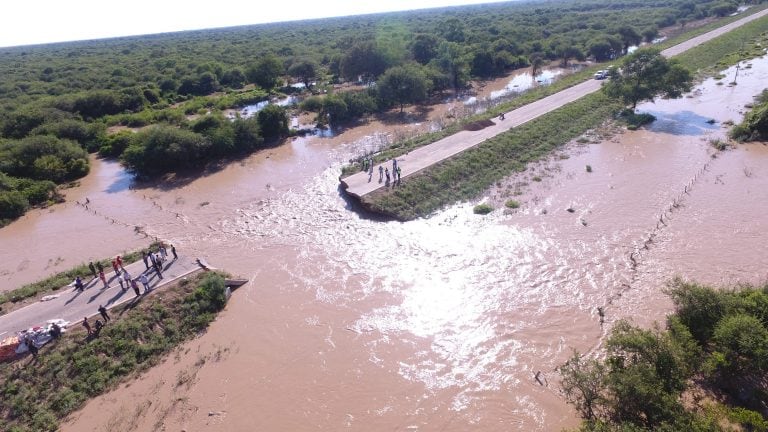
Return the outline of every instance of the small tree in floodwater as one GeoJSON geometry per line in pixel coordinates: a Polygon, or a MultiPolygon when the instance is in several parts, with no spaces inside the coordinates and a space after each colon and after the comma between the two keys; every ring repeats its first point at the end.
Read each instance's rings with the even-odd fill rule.
{"type": "Polygon", "coordinates": [[[605,397],[607,373],[606,367],[599,361],[586,359],[577,352],[574,352],[573,356],[564,364],[558,368],[562,378],[561,388],[567,401],[576,407],[582,417],[589,421],[596,419],[600,410],[604,408],[606,401],[605,397]]]}
{"type": "Polygon", "coordinates": [[[611,68],[609,72],[609,81],[603,85],[602,90],[610,97],[620,99],[634,110],[638,102],[652,100],[658,96],[670,98],[678,98],[692,89],[692,75],[687,69],[673,60],[668,60],[656,49],[639,49],[627,56],[622,64],[621,69],[611,68]]]}

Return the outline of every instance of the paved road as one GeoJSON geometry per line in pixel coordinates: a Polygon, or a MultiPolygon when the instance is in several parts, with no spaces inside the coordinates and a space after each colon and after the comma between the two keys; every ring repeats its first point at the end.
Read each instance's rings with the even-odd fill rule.
{"type": "MultiPolygon", "coordinates": [[[[60,318],[75,323],[82,320],[85,315],[89,317],[98,314],[98,306],[103,305],[109,309],[135,298],[135,294],[132,289],[122,290],[111,268],[105,271],[110,286],[104,289],[100,279],[90,280],[86,279],[86,289],[82,292],[78,292],[74,287],[65,287],[52,294],[59,296],[52,300],[38,302],[9,313],[0,317],[0,339],[13,335],[20,330],[43,324],[48,320],[60,318]]],[[[167,261],[164,266],[163,279],[158,279],[154,271],[148,271],[147,276],[150,280],[150,288],[154,289],[167,284],[179,278],[201,269],[194,258],[179,255],[179,259],[167,261]]],[[[145,270],[144,262],[140,261],[124,266],[132,278],[138,278],[145,270]]],[[[143,286],[139,282],[139,286],[143,294],[143,286]]]]}
{"type": "MultiPolygon", "coordinates": [[[[425,146],[419,148],[396,158],[403,177],[414,174],[432,165],[477,145],[492,137],[532,120],[600,89],[602,81],[589,80],[514,110],[505,114],[505,120],[493,119],[494,125],[478,131],[462,131],[425,146]]],[[[361,172],[340,180],[348,194],[359,198],[385,186],[385,182],[379,182],[379,166],[392,170],[392,163],[390,161],[374,166],[373,175],[361,172]]],[[[751,15],[662,51],[663,56],[671,57],[756,19],[760,18],[768,14],[768,9],[751,15]]]]}

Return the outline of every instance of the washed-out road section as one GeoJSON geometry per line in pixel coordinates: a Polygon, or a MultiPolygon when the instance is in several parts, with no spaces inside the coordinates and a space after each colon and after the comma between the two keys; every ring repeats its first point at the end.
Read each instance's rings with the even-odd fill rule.
{"type": "MultiPolygon", "coordinates": [[[[490,138],[526,123],[600,89],[602,81],[596,80],[589,80],[506,113],[503,121],[499,118],[492,119],[495,124],[477,131],[462,131],[397,157],[397,164],[401,171],[401,178],[409,176],[477,145],[490,138]]],[[[387,185],[384,179],[380,179],[379,167],[391,169],[393,164],[389,161],[373,167],[373,173],[360,172],[342,179],[341,183],[347,194],[359,199],[387,185]]],[[[768,9],[766,9],[662,51],[663,55],[667,57],[675,56],[703,43],[768,14],[768,9]]]]}
{"type": "MultiPolygon", "coordinates": [[[[9,313],[0,317],[0,339],[10,336],[21,330],[40,325],[44,325],[48,320],[61,319],[75,323],[83,319],[97,314],[99,306],[103,305],[109,309],[136,298],[134,291],[130,286],[122,290],[113,269],[109,268],[104,271],[109,285],[106,289],[98,278],[92,279],[87,276],[84,280],[86,288],[81,292],[71,286],[66,286],[48,295],[56,297],[46,301],[41,301],[9,313]]],[[[154,270],[147,270],[144,264],[141,260],[125,266],[130,276],[136,279],[141,292],[144,297],[144,288],[138,279],[145,272],[149,281],[150,290],[154,290],[201,269],[196,259],[179,254],[178,259],[174,260],[170,256],[163,266],[162,279],[159,279],[154,270]]]]}

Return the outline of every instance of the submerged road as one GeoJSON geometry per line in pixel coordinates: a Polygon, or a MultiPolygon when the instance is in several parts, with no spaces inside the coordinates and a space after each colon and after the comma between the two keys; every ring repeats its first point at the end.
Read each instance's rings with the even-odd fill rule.
{"type": "MultiPolygon", "coordinates": [[[[497,118],[492,119],[493,125],[477,131],[462,131],[397,157],[397,164],[401,170],[402,177],[409,176],[477,145],[490,138],[526,123],[600,89],[603,81],[589,80],[504,114],[505,120],[497,118]]],[[[379,181],[379,167],[392,169],[392,161],[373,166],[373,173],[360,172],[340,180],[347,193],[352,196],[360,198],[388,185],[383,181],[379,181]]],[[[766,9],[662,51],[663,56],[672,57],[768,14],[768,9],[766,9]]]]}
{"type": "MultiPolygon", "coordinates": [[[[109,284],[109,288],[103,288],[103,284],[98,278],[94,279],[84,278],[85,290],[79,293],[74,287],[66,286],[50,294],[51,300],[38,302],[9,313],[0,317],[0,339],[14,335],[18,331],[27,329],[34,326],[43,326],[48,320],[61,319],[68,321],[72,324],[82,321],[83,317],[90,317],[98,314],[99,305],[103,305],[108,309],[132,300],[136,297],[134,291],[130,288],[123,290],[120,286],[113,270],[105,268],[105,275],[109,284]]],[[[151,290],[161,287],[201,269],[196,259],[179,254],[178,260],[169,259],[164,265],[163,278],[159,279],[154,271],[147,271],[144,264],[141,260],[125,266],[131,277],[136,279],[146,272],[151,290]]],[[[142,284],[137,280],[143,298],[145,294],[142,284]]]]}

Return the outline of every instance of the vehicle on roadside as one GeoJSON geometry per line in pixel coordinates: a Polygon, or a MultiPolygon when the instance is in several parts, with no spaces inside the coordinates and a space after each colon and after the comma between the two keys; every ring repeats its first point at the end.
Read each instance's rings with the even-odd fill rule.
{"type": "Polygon", "coordinates": [[[594,79],[598,80],[602,80],[607,78],[608,76],[608,70],[598,70],[594,75],[594,79]]]}

